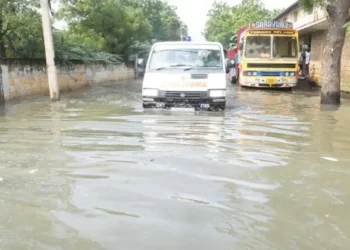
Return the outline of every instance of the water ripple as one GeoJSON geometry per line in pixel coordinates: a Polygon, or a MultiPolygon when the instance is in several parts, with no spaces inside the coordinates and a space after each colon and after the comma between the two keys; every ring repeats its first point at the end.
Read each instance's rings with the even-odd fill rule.
{"type": "Polygon", "coordinates": [[[175,113],[169,112],[142,112],[140,82],[113,84],[93,87],[89,90],[64,96],[60,103],[47,105],[47,99],[12,104],[5,116],[0,117],[0,204],[0,242],[3,249],[113,249],[117,247],[128,249],[252,249],[316,249],[343,249],[348,246],[350,233],[348,205],[350,198],[346,191],[350,180],[349,161],[350,140],[349,123],[350,103],[344,102],[339,110],[320,110],[318,96],[306,96],[300,93],[291,93],[245,90],[229,86],[228,109],[224,112],[175,113]]]}

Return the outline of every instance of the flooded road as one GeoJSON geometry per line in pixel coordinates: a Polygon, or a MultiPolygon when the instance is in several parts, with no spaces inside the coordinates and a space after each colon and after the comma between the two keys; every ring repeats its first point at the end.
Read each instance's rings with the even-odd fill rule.
{"type": "Polygon", "coordinates": [[[240,249],[350,249],[350,154],[350,101],[343,100],[342,108],[321,110],[318,93],[284,92],[241,90],[230,85],[228,107],[225,112],[197,113],[143,112],[141,105],[141,82],[128,82],[94,87],[63,96],[60,103],[48,103],[47,97],[9,103],[0,117],[0,250],[41,249],[87,250],[91,249],[126,250],[181,249],[223,250],[240,249]]]}

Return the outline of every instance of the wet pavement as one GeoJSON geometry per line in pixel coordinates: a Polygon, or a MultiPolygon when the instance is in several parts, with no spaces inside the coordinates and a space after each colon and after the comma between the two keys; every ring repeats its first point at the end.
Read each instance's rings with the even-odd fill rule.
{"type": "Polygon", "coordinates": [[[10,102],[2,111],[0,119],[0,250],[28,249],[39,250],[45,249],[125,249],[129,250],[178,249],[226,250],[243,249],[350,249],[350,194],[350,102],[345,100],[340,108],[320,109],[318,93],[244,90],[229,85],[228,106],[225,112],[180,113],[143,111],[141,107],[141,81],[116,84],[107,84],[64,95],[60,103],[49,103],[46,97],[10,102]]]}

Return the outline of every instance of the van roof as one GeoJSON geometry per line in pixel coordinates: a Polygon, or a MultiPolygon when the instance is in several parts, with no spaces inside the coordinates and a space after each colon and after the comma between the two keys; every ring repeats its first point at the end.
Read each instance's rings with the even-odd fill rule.
{"type": "Polygon", "coordinates": [[[217,45],[222,47],[222,44],[218,42],[206,42],[208,41],[202,42],[194,42],[190,41],[192,42],[184,41],[168,41],[164,42],[157,42],[152,45],[179,45],[183,44],[198,45],[217,45]]]}

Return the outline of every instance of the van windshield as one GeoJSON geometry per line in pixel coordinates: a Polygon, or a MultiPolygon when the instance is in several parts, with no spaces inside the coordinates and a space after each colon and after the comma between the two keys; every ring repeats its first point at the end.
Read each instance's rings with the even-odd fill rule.
{"type": "Polygon", "coordinates": [[[194,47],[188,46],[163,46],[159,48],[156,47],[153,52],[152,55],[149,68],[151,69],[170,68],[176,68],[189,67],[199,69],[216,69],[218,70],[223,69],[221,51],[219,46],[209,46],[199,48],[192,46],[194,47]]]}

